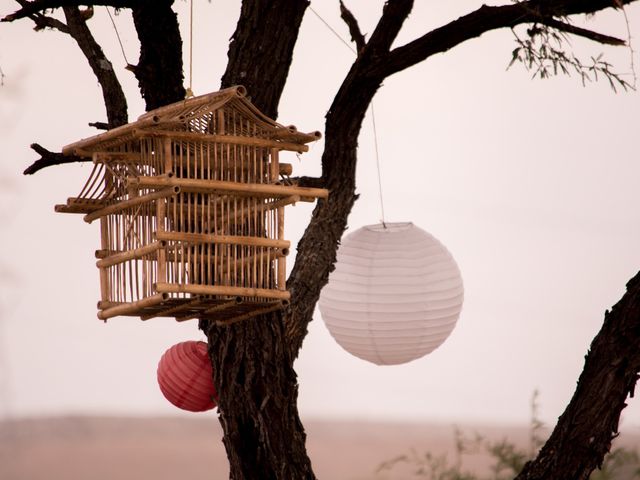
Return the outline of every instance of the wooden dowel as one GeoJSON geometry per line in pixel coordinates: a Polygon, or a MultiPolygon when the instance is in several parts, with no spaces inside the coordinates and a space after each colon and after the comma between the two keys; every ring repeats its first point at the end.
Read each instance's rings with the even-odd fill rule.
{"type": "Polygon", "coordinates": [[[91,213],[85,215],[84,220],[85,222],[90,223],[95,220],[110,214],[116,213],[131,207],[137,206],[146,202],[152,201],[160,198],[164,198],[169,196],[176,195],[180,192],[180,188],[177,186],[172,186],[172,187],[164,189],[113,204],[91,213]]]}
{"type": "Polygon", "coordinates": [[[286,142],[255,137],[232,135],[205,134],[194,132],[187,132],[160,130],[136,130],[132,131],[132,135],[137,139],[152,137],[169,137],[176,140],[183,141],[196,141],[204,143],[215,143],[237,145],[247,145],[271,148],[277,148],[280,150],[293,151],[299,153],[307,152],[309,148],[301,142],[301,143],[286,142]]]}
{"type": "Polygon", "coordinates": [[[96,262],[96,266],[99,268],[106,268],[130,260],[137,259],[163,248],[166,246],[166,242],[162,241],[155,241],[145,246],[111,255],[96,262]]]}
{"type": "Polygon", "coordinates": [[[167,317],[174,316],[174,314],[179,313],[185,310],[199,306],[203,302],[198,296],[188,301],[169,308],[152,313],[141,315],[141,320],[145,321],[152,318],[163,317],[167,317]]]}
{"type": "Polygon", "coordinates": [[[141,188],[160,188],[170,186],[176,186],[185,192],[209,194],[219,192],[224,193],[245,194],[249,196],[276,197],[280,198],[293,195],[299,195],[301,200],[309,197],[324,198],[328,197],[328,189],[305,187],[265,184],[248,184],[237,182],[197,179],[151,176],[145,176],[143,177],[127,177],[127,184],[133,184],[141,188]]]}
{"type": "MultiPolygon", "coordinates": [[[[109,274],[108,270],[104,269],[100,269],[100,278],[101,300],[104,301],[108,301],[110,297],[109,278],[109,274]]],[[[109,247],[109,241],[108,220],[105,218],[101,218],[100,226],[101,232],[101,246],[103,250],[108,251],[109,247]]]]}
{"type": "Polygon", "coordinates": [[[120,315],[138,315],[141,309],[158,305],[168,300],[170,296],[167,292],[162,292],[137,301],[124,303],[102,310],[98,312],[98,319],[105,320],[112,317],[120,315]]]}
{"type": "Polygon", "coordinates": [[[220,326],[224,326],[234,324],[251,318],[278,310],[282,310],[283,306],[282,302],[276,302],[266,307],[234,317],[229,319],[221,320],[216,320],[216,325],[220,326]]]}
{"type": "MultiPolygon", "coordinates": [[[[277,259],[277,283],[276,287],[280,290],[286,290],[286,256],[279,256],[277,259]]],[[[284,207],[279,207],[277,210],[277,219],[278,225],[277,238],[281,240],[284,236],[284,225],[285,227],[284,218],[285,213],[284,211],[284,207]]]]}
{"type": "Polygon", "coordinates": [[[250,246],[260,246],[285,249],[290,247],[290,242],[286,240],[271,239],[262,237],[204,234],[177,232],[157,232],[156,235],[157,240],[177,241],[194,244],[206,243],[217,244],[239,245],[250,246]]]}
{"type": "Polygon", "coordinates": [[[172,141],[170,137],[166,137],[162,139],[163,141],[163,156],[164,168],[163,173],[166,175],[172,175],[174,168],[173,169],[172,141]]]}
{"type": "Polygon", "coordinates": [[[157,283],[154,287],[156,291],[166,293],[188,293],[200,295],[214,295],[231,296],[254,297],[268,298],[290,300],[290,292],[284,291],[256,288],[236,287],[213,285],[183,284],[157,283]]]}
{"type": "Polygon", "coordinates": [[[54,212],[61,213],[85,213],[85,214],[97,211],[105,207],[103,200],[93,200],[81,198],[67,198],[67,204],[61,204],[55,205],[54,212]]]}
{"type": "Polygon", "coordinates": [[[279,180],[279,153],[277,148],[272,148],[270,154],[270,180],[273,184],[279,180]]]}

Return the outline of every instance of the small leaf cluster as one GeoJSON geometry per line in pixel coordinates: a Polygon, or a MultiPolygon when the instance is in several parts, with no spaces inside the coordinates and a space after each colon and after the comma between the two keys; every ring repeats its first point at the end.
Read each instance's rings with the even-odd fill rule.
{"type": "Polygon", "coordinates": [[[624,79],[622,75],[613,70],[613,65],[606,61],[602,53],[596,56],[591,56],[588,61],[582,60],[572,52],[566,50],[568,39],[566,34],[560,31],[543,24],[535,24],[526,30],[526,37],[518,35],[516,31],[512,29],[517,46],[512,52],[512,57],[507,69],[518,63],[522,64],[526,69],[533,72],[532,78],[546,79],[561,74],[569,76],[573,73],[578,75],[584,87],[587,83],[596,81],[605,78],[615,93],[620,88],[626,91],[634,89],[633,85],[624,79]]]}

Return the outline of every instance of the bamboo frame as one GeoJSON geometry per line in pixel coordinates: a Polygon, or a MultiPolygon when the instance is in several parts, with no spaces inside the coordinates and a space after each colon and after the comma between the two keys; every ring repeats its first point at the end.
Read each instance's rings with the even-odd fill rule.
{"type": "Polygon", "coordinates": [[[268,247],[284,249],[290,247],[290,241],[259,237],[241,236],[206,234],[175,232],[157,232],[155,237],[159,240],[174,241],[192,244],[223,244],[243,246],[247,246],[268,247]]]}
{"type": "Polygon", "coordinates": [[[236,287],[212,285],[158,283],[154,286],[156,291],[162,293],[187,293],[201,295],[232,296],[272,298],[272,299],[289,300],[291,294],[287,291],[282,291],[256,288],[236,287]]]}
{"type": "Polygon", "coordinates": [[[182,311],[187,310],[193,308],[202,304],[202,299],[199,297],[195,297],[189,301],[169,308],[152,313],[146,314],[141,315],[141,320],[145,321],[152,318],[161,317],[166,317],[173,316],[174,313],[179,313],[182,311]]]}
{"type": "Polygon", "coordinates": [[[162,316],[172,316],[181,321],[191,318],[208,318],[229,324],[282,308],[291,296],[286,289],[286,259],[291,243],[284,238],[285,207],[300,201],[312,202],[328,196],[328,190],[279,184],[280,177],[292,175],[294,169],[290,163],[281,163],[281,151],[303,152],[309,150],[305,144],[321,138],[320,132],[301,133],[293,126],[283,126],[265,116],[248,101],[244,87],[234,87],[223,91],[178,102],[144,114],[135,122],[66,146],[62,153],[91,157],[94,164],[89,178],[78,196],[69,198],[66,205],[56,205],[56,212],[83,213],[86,223],[100,219],[101,248],[95,252],[101,287],[98,317],[104,320],[117,315],[136,315],[144,320],[162,316]]]}
{"type": "Polygon", "coordinates": [[[140,205],[154,200],[176,195],[180,193],[180,186],[172,186],[174,187],[167,188],[144,195],[136,196],[133,198],[109,205],[99,210],[88,214],[83,218],[85,222],[90,223],[99,218],[112,214],[117,213],[128,208],[140,205]]]}
{"type": "Polygon", "coordinates": [[[106,320],[115,316],[132,314],[137,315],[140,310],[144,308],[156,306],[161,304],[169,299],[170,297],[167,292],[161,292],[159,293],[134,302],[125,303],[107,308],[98,312],[98,318],[102,320],[106,320]]]}
{"type": "Polygon", "coordinates": [[[192,193],[212,193],[221,192],[239,195],[255,196],[268,198],[273,197],[280,198],[294,195],[298,195],[301,202],[308,198],[321,198],[326,199],[328,196],[328,190],[320,188],[304,187],[268,184],[247,184],[238,182],[184,178],[151,176],[147,177],[127,177],[127,184],[131,184],[135,185],[139,188],[159,188],[171,186],[180,187],[181,191],[192,193]]]}
{"type": "Polygon", "coordinates": [[[166,242],[162,241],[155,241],[155,242],[133,250],[129,250],[114,254],[96,262],[96,266],[103,269],[121,263],[134,259],[138,259],[155,252],[166,247],[166,242]]]}
{"type": "Polygon", "coordinates": [[[278,301],[271,304],[263,308],[259,309],[227,319],[221,320],[216,320],[216,326],[226,326],[234,324],[251,318],[260,315],[283,309],[284,305],[282,301],[278,301]]]}
{"type": "Polygon", "coordinates": [[[256,137],[247,137],[231,135],[206,134],[191,132],[154,130],[148,129],[146,130],[136,129],[131,130],[131,136],[136,139],[140,139],[148,137],[165,137],[181,141],[193,141],[203,143],[215,143],[222,144],[243,145],[259,147],[274,148],[301,153],[307,152],[309,148],[305,144],[272,140],[256,137]]]}

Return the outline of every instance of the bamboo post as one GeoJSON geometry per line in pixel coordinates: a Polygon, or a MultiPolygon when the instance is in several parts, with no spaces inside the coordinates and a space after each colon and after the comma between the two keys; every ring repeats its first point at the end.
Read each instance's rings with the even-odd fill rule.
{"type": "Polygon", "coordinates": [[[270,171],[270,181],[275,184],[279,179],[279,150],[276,148],[271,148],[271,153],[270,158],[271,156],[270,171]]]}
{"type": "MultiPolygon", "coordinates": [[[[286,290],[286,256],[282,255],[277,257],[277,283],[276,287],[280,290],[286,290]]],[[[278,240],[282,240],[284,237],[284,207],[278,207],[277,211],[277,215],[278,227],[277,236],[278,240]]]]}
{"type": "MultiPolygon", "coordinates": [[[[110,296],[109,281],[109,274],[108,267],[104,267],[100,268],[100,278],[101,300],[104,301],[109,301],[110,296]]],[[[101,236],[101,249],[104,251],[108,251],[110,246],[109,244],[108,223],[108,217],[102,217],[100,222],[101,236]]]]}
{"type": "Polygon", "coordinates": [[[173,166],[172,143],[172,139],[169,137],[164,137],[162,140],[163,146],[164,168],[164,174],[170,176],[173,174],[173,166]]]}
{"type": "MultiPolygon", "coordinates": [[[[158,243],[163,243],[162,248],[159,249],[157,255],[157,275],[156,282],[167,282],[167,273],[166,250],[166,241],[160,239],[158,243]]],[[[164,198],[160,198],[156,200],[156,235],[161,235],[165,233],[166,202],[164,198]]]]}

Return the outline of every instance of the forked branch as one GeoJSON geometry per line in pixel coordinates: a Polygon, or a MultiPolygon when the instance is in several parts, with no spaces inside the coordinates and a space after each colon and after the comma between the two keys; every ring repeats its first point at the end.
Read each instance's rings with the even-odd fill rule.
{"type": "Polygon", "coordinates": [[[90,159],[73,155],[64,155],[61,153],[52,152],[38,144],[34,143],[29,146],[42,157],[24,170],[23,175],[31,175],[44,168],[51,166],[79,162],[85,162],[90,160],[90,159]]]}
{"type": "Polygon", "coordinates": [[[352,41],[356,43],[357,52],[360,53],[364,48],[366,44],[365,38],[361,31],[357,20],[350,10],[346,7],[342,0],[340,2],[340,7],[341,17],[348,26],[352,41]]]}

